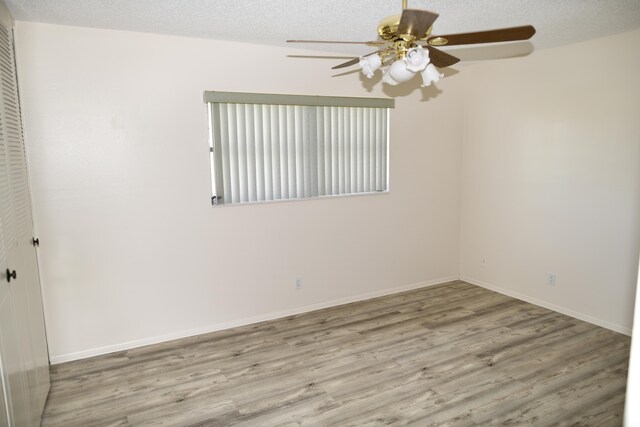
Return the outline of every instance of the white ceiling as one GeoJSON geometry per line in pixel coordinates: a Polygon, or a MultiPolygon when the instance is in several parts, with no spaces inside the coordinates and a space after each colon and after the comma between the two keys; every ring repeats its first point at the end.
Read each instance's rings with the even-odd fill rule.
{"type": "MultiPolygon", "coordinates": [[[[402,0],[103,0],[5,0],[17,20],[41,22],[77,26],[146,32],[284,46],[286,39],[375,40],[377,23],[384,17],[400,13],[402,0]]],[[[433,35],[473,31],[529,24],[536,26],[537,33],[531,41],[535,49],[552,47],[640,28],[640,0],[438,0],[409,0],[409,7],[436,11],[441,15],[434,27],[433,35]]],[[[295,55],[295,48],[301,48],[358,54],[372,51],[371,47],[361,46],[318,45],[288,45],[295,55]]]]}

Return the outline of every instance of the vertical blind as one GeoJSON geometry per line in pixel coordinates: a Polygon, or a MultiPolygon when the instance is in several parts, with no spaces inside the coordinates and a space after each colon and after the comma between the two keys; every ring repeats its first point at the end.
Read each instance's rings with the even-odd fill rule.
{"type": "Polygon", "coordinates": [[[216,102],[209,102],[213,193],[215,204],[243,203],[386,191],[388,187],[387,165],[388,161],[388,108],[378,107],[216,102]]]}

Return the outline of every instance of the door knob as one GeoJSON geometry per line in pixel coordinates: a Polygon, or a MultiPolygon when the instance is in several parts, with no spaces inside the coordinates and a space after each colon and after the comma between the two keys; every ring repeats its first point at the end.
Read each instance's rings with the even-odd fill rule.
{"type": "Polygon", "coordinates": [[[10,282],[13,277],[14,281],[17,277],[16,271],[14,270],[12,271],[7,268],[6,270],[7,282],[11,283],[10,282]]]}

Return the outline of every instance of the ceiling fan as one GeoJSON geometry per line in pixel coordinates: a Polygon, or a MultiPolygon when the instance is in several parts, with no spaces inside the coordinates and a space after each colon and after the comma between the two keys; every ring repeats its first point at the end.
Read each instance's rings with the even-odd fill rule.
{"type": "Polygon", "coordinates": [[[431,35],[433,25],[440,14],[431,11],[407,8],[407,0],[403,0],[403,10],[401,15],[393,15],[382,20],[377,29],[380,40],[360,42],[356,41],[287,40],[288,43],[314,43],[359,44],[379,47],[379,50],[364,55],[335,66],[331,69],[344,68],[358,64],[365,75],[371,79],[377,69],[390,64],[383,75],[383,82],[394,85],[410,80],[418,72],[423,77],[423,86],[428,86],[433,82],[439,81],[443,76],[435,67],[448,67],[460,61],[460,59],[439,49],[439,47],[469,44],[505,42],[527,40],[535,34],[535,28],[530,25],[484,31],[443,35],[431,35]]]}

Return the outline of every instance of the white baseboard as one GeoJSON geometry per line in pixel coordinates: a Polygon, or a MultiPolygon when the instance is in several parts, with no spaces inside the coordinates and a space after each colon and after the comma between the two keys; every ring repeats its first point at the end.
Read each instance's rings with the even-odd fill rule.
{"type": "Polygon", "coordinates": [[[632,329],[619,325],[582,313],[560,306],[514,291],[497,286],[463,275],[460,280],[497,292],[501,294],[540,306],[598,326],[620,333],[631,336],[632,329]]]}
{"type": "Polygon", "coordinates": [[[50,360],[51,364],[57,364],[134,348],[207,333],[258,323],[313,311],[325,308],[332,307],[412,290],[459,280],[459,276],[452,276],[441,278],[362,294],[300,307],[227,322],[223,322],[199,328],[158,336],[147,338],[66,354],[51,356],[50,360]]]}
{"type": "Polygon", "coordinates": [[[286,310],[210,325],[204,327],[147,338],[71,353],[53,356],[50,359],[51,364],[57,364],[144,346],[168,341],[257,323],[265,321],[272,320],[322,309],[365,300],[459,280],[475,285],[570,316],[629,336],[631,335],[631,328],[620,326],[604,320],[541,300],[507,289],[497,286],[466,276],[451,276],[362,294],[286,310]]]}

